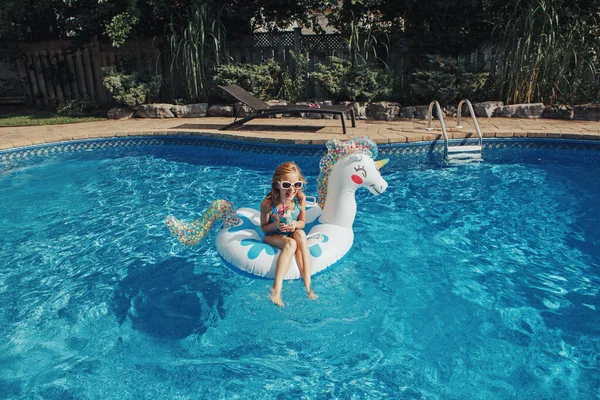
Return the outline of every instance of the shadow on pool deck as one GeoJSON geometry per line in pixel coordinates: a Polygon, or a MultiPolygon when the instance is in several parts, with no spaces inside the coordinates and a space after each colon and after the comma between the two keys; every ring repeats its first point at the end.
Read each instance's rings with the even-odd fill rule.
{"type": "MultiPolygon", "coordinates": [[[[134,119],[118,121],[111,120],[64,125],[53,125],[29,127],[10,127],[0,128],[0,150],[46,143],[106,137],[145,135],[199,135],[253,141],[275,142],[305,144],[321,144],[332,138],[344,139],[364,135],[370,136],[377,144],[413,142],[438,140],[442,138],[438,122],[434,121],[433,126],[438,129],[431,131],[426,130],[427,121],[423,120],[378,121],[358,120],[355,128],[347,126],[348,134],[344,136],[339,120],[330,119],[275,118],[251,121],[239,130],[219,131],[220,128],[232,122],[233,118],[209,117],[205,118],[175,119],[134,119]]],[[[600,121],[578,121],[539,119],[482,118],[478,119],[484,138],[539,138],[600,140],[600,121]]],[[[470,118],[466,118],[461,121],[464,128],[456,128],[456,118],[446,118],[446,124],[450,138],[461,138],[476,135],[470,118]]]]}
{"type": "MultiPolygon", "coordinates": [[[[280,126],[273,124],[254,124],[252,125],[245,125],[233,130],[221,131],[222,133],[233,132],[247,131],[276,132],[316,133],[321,130],[323,127],[307,125],[284,125],[280,126]]],[[[183,125],[176,126],[172,129],[196,130],[203,131],[217,131],[224,126],[220,124],[181,124],[183,125]]]]}

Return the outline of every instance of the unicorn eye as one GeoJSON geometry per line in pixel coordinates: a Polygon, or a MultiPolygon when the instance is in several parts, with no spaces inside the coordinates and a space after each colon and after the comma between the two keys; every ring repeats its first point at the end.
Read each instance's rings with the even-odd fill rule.
{"type": "Polygon", "coordinates": [[[364,167],[359,165],[359,166],[354,167],[356,173],[357,172],[361,171],[361,173],[363,176],[363,178],[366,178],[367,176],[367,172],[364,167]]]}

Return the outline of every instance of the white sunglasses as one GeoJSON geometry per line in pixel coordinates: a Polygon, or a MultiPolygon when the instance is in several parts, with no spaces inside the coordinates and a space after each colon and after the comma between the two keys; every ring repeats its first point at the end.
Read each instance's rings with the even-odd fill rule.
{"type": "Polygon", "coordinates": [[[285,189],[285,190],[289,189],[293,186],[296,189],[301,189],[303,186],[303,182],[301,181],[297,181],[293,183],[289,181],[278,181],[280,188],[285,189]]]}

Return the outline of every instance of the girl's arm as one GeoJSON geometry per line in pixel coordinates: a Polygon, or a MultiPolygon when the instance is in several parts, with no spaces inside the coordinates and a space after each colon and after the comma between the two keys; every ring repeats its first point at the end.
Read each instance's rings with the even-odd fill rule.
{"type": "Polygon", "coordinates": [[[300,210],[297,220],[292,222],[290,226],[295,229],[302,229],[305,227],[306,223],[306,199],[304,195],[298,195],[299,204],[300,210]]]}
{"type": "Polygon", "coordinates": [[[274,214],[275,222],[269,222],[270,218],[272,205],[270,199],[264,199],[261,204],[260,211],[260,223],[262,232],[266,234],[275,232],[278,230],[279,220],[279,216],[274,214]]]}

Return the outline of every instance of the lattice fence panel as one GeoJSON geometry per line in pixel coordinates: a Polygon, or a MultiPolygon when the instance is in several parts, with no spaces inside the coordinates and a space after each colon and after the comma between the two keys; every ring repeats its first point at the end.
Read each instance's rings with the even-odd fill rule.
{"type": "Polygon", "coordinates": [[[302,36],[302,50],[332,50],[343,49],[347,48],[347,44],[345,39],[341,35],[331,34],[325,35],[306,35],[302,36]]]}
{"type": "Polygon", "coordinates": [[[294,47],[294,32],[282,32],[280,33],[257,33],[253,35],[253,43],[254,47],[294,47]]]}

